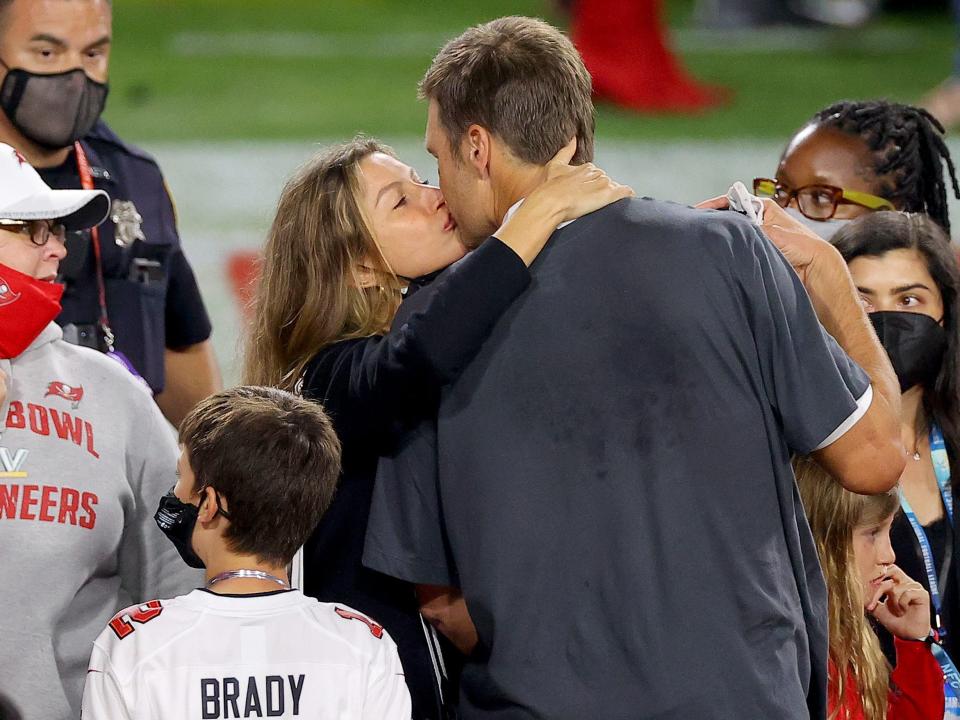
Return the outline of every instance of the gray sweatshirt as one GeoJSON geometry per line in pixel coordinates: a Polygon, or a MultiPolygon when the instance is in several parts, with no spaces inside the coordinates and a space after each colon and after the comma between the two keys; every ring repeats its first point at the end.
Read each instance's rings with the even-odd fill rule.
{"type": "Polygon", "coordinates": [[[202,583],[201,573],[186,566],[152,520],[160,497],[175,483],[176,447],[172,433],[149,394],[122,366],[97,352],[65,343],[60,329],[52,322],[25,352],[12,360],[0,360],[0,369],[7,375],[8,391],[0,413],[0,513],[0,696],[9,699],[25,720],[58,720],[78,717],[86,670],[93,642],[116,611],[134,603],[181,594],[202,583]]]}

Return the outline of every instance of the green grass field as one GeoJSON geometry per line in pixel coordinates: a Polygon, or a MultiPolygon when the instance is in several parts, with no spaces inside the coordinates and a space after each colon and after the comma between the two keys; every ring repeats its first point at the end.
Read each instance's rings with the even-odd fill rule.
{"type": "MultiPolygon", "coordinates": [[[[364,131],[387,139],[428,178],[436,169],[421,147],[426,107],[416,99],[416,84],[439,45],[471,24],[505,14],[534,14],[562,23],[549,13],[548,0],[429,0],[415,3],[384,0],[123,0],[114,3],[115,37],[108,119],[123,136],[157,153],[178,204],[182,236],[215,324],[214,343],[228,382],[237,381],[236,349],[241,319],[225,276],[224,260],[234,251],[257,248],[262,241],[283,181],[317,145],[364,131]]],[[[732,181],[772,172],[784,140],[812,113],[839,98],[880,96],[913,101],[948,74],[954,31],[947,15],[886,17],[858,32],[776,32],[711,35],[696,30],[690,20],[693,0],[666,0],[674,39],[690,69],[702,79],[734,88],[735,104],[702,117],[641,117],[601,107],[598,116],[598,163],[641,193],[690,203],[724,191],[732,181]]]]}
{"type": "MultiPolygon", "coordinates": [[[[115,43],[107,118],[123,136],[141,142],[166,140],[309,139],[347,137],[358,131],[390,137],[421,135],[426,110],[415,98],[416,84],[439,44],[471,24],[505,14],[537,14],[562,24],[545,0],[428,0],[414,3],[392,0],[125,0],[114,4],[115,43]]],[[[818,108],[842,97],[887,97],[911,102],[947,75],[954,43],[953,27],[947,14],[885,17],[863,30],[756,33],[713,35],[696,30],[690,21],[691,0],[668,0],[667,8],[676,41],[689,68],[702,79],[733,88],[737,97],[731,106],[700,117],[641,117],[601,106],[598,117],[598,134],[611,138],[663,139],[784,138],[818,108]]]]}

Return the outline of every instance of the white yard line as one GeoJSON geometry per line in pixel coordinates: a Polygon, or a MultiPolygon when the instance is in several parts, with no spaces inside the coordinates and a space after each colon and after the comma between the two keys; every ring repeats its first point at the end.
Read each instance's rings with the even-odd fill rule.
{"type": "MultiPolygon", "coordinates": [[[[157,156],[176,201],[183,245],[197,275],[214,323],[213,343],[228,383],[239,381],[239,355],[240,319],[225,275],[226,259],[235,251],[259,248],[265,238],[284,180],[323,144],[303,142],[198,142],[194,143],[156,143],[147,148],[157,156]]],[[[724,193],[735,180],[742,180],[749,186],[753,177],[773,174],[782,146],[780,142],[740,140],[718,141],[600,141],[597,147],[597,163],[620,181],[630,184],[639,195],[691,203],[724,193]]],[[[423,177],[436,180],[436,162],[426,154],[420,138],[386,138],[401,158],[416,167],[423,177]]],[[[960,201],[951,200],[951,212],[955,218],[960,218],[960,201]]],[[[949,143],[954,157],[960,157],[960,142],[949,143]]]]}
{"type": "MultiPolygon", "coordinates": [[[[394,58],[431,56],[449,39],[458,33],[453,28],[449,33],[407,32],[376,34],[354,33],[274,32],[261,33],[253,31],[229,32],[185,31],[173,35],[171,49],[174,55],[188,57],[338,58],[394,58]]],[[[682,53],[765,54],[780,52],[818,53],[834,51],[842,47],[844,51],[870,55],[884,55],[916,47],[921,40],[914,31],[870,27],[860,30],[777,28],[761,30],[717,31],[694,29],[677,29],[672,34],[672,45],[682,53]]]]}
{"type": "Polygon", "coordinates": [[[173,35],[172,50],[175,55],[194,57],[345,58],[378,58],[419,57],[435,53],[451,35],[416,32],[380,34],[317,33],[301,32],[203,32],[187,31],[173,35]]]}
{"type": "Polygon", "coordinates": [[[816,54],[841,50],[863,55],[884,56],[916,47],[920,41],[919,35],[911,30],[894,30],[886,28],[868,27],[858,30],[799,28],[780,28],[732,30],[677,29],[672,36],[672,45],[680,52],[693,54],[702,53],[740,55],[745,54],[767,54],[781,52],[790,52],[816,54]]]}

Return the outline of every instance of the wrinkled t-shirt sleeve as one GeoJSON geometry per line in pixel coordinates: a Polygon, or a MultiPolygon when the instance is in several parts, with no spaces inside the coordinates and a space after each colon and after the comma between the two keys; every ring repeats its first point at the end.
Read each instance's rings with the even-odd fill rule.
{"type": "Polygon", "coordinates": [[[742,231],[754,234],[747,245],[753,250],[744,262],[739,263],[748,306],[747,310],[756,344],[764,389],[771,405],[779,417],[786,442],[792,451],[805,454],[829,445],[849,430],[866,411],[872,398],[869,377],[845,352],[820,324],[801,281],[778,249],[757,229],[750,227],[742,231]]]}
{"type": "Polygon", "coordinates": [[[398,449],[392,456],[380,457],[365,541],[363,564],[372,569],[413,583],[457,586],[457,580],[445,534],[438,486],[436,419],[428,419],[406,434],[398,449]]]}

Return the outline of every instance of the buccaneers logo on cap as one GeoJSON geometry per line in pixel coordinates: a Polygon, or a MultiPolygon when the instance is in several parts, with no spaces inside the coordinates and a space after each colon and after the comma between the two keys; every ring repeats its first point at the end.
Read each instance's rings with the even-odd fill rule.
{"type": "Polygon", "coordinates": [[[48,384],[47,392],[44,397],[48,397],[52,395],[60,397],[71,402],[74,409],[77,408],[84,395],[84,391],[82,386],[73,387],[60,381],[53,381],[48,384]]]}
{"type": "Polygon", "coordinates": [[[15,293],[6,281],[0,276],[0,308],[11,304],[16,301],[21,297],[21,293],[15,293]]]}
{"type": "Polygon", "coordinates": [[[14,155],[18,162],[20,166],[27,164],[26,158],[17,150],[13,149],[14,155]]]}

